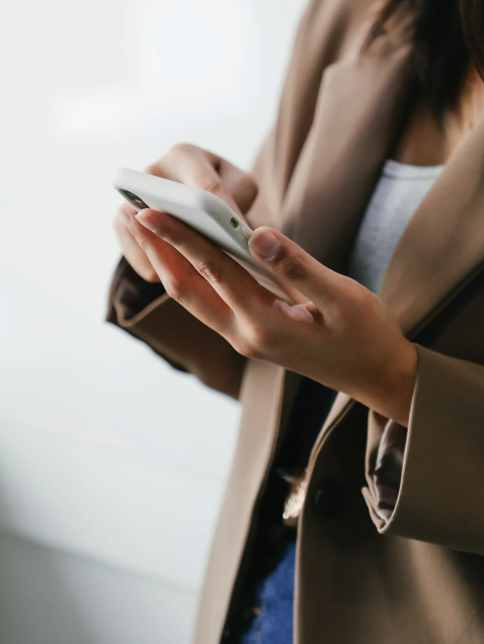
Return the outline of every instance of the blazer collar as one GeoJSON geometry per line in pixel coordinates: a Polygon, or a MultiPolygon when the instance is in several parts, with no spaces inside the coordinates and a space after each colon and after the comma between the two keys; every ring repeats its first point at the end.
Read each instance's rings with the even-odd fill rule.
{"type": "MultiPolygon", "coordinates": [[[[289,184],[283,205],[282,230],[321,262],[336,270],[342,271],[360,222],[389,152],[396,141],[411,99],[413,75],[409,63],[411,48],[404,38],[395,39],[389,34],[384,34],[362,53],[349,52],[325,70],[320,87],[312,125],[300,154],[289,184]]],[[[357,36],[356,40],[361,41],[363,36],[357,36]]]]}
{"type": "Polygon", "coordinates": [[[448,304],[464,285],[481,270],[484,258],[484,120],[449,162],[409,223],[402,236],[388,268],[379,294],[395,314],[404,333],[413,337],[444,307],[448,304]]]}

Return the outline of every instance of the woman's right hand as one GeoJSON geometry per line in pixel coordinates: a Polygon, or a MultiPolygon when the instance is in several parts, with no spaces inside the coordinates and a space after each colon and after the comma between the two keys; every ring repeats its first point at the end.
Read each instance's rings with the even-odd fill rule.
{"type": "MultiPolygon", "coordinates": [[[[191,144],[181,143],[173,147],[158,161],[148,167],[145,172],[156,176],[201,188],[214,194],[223,200],[239,215],[243,215],[248,211],[257,195],[257,186],[252,176],[236,167],[229,162],[214,154],[191,144]]],[[[114,228],[124,256],[135,271],[146,281],[157,282],[159,278],[146,255],[129,230],[129,224],[133,225],[133,220],[136,212],[130,204],[124,203],[119,209],[114,220],[114,228]]]]}

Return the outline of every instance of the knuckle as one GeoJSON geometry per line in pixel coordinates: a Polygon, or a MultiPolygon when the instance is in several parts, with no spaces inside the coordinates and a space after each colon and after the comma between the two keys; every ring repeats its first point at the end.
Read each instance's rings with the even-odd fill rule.
{"type": "Polygon", "coordinates": [[[166,281],[165,279],[164,286],[165,290],[167,294],[171,299],[175,301],[180,302],[181,299],[179,290],[177,288],[171,281],[166,281]]]}
{"type": "Polygon", "coordinates": [[[149,165],[145,168],[145,172],[152,175],[157,176],[164,176],[166,172],[165,169],[165,163],[168,152],[164,156],[149,165]]]}
{"type": "Polygon", "coordinates": [[[351,309],[357,312],[364,312],[373,306],[373,294],[368,290],[356,282],[352,282],[349,287],[346,299],[351,306],[351,309]]]}
{"type": "Polygon", "coordinates": [[[160,281],[160,279],[158,275],[152,266],[145,266],[147,267],[143,267],[143,268],[140,272],[141,277],[146,281],[150,283],[156,283],[160,281]]]}
{"type": "Polygon", "coordinates": [[[250,325],[241,335],[237,348],[238,352],[246,357],[256,359],[261,359],[274,352],[277,344],[274,334],[268,329],[261,325],[250,325]]]}
{"type": "Polygon", "coordinates": [[[258,187],[251,174],[246,173],[242,173],[232,191],[232,195],[242,213],[247,213],[252,205],[258,193],[258,187]]]}
{"type": "Polygon", "coordinates": [[[251,174],[244,172],[241,176],[239,180],[239,184],[238,188],[245,193],[248,193],[250,197],[255,198],[258,192],[258,186],[255,180],[251,174]]]}
{"type": "Polygon", "coordinates": [[[205,279],[212,284],[216,285],[222,283],[222,278],[220,268],[213,261],[208,260],[204,261],[200,261],[196,263],[195,267],[198,273],[205,279]]]}
{"type": "Polygon", "coordinates": [[[216,177],[208,176],[204,176],[200,178],[199,187],[208,192],[215,194],[221,191],[223,184],[222,180],[216,177]]]}
{"type": "Polygon", "coordinates": [[[338,299],[333,303],[332,312],[333,319],[338,320],[338,326],[342,332],[349,328],[356,322],[360,320],[371,319],[372,313],[374,306],[374,295],[355,281],[351,280],[341,288],[338,299]]]}
{"type": "Polygon", "coordinates": [[[296,255],[287,255],[280,260],[280,272],[289,280],[297,282],[304,282],[308,280],[309,276],[307,268],[306,261],[303,257],[296,255]]]}
{"type": "Polygon", "coordinates": [[[371,320],[375,320],[375,315],[379,317],[381,310],[381,306],[382,302],[376,295],[369,291],[361,296],[359,307],[359,311],[358,315],[360,319],[369,321],[371,320]]]}
{"type": "Polygon", "coordinates": [[[187,292],[186,281],[172,277],[166,280],[165,279],[163,284],[166,292],[169,297],[179,303],[182,304],[187,301],[187,292]]]}
{"type": "Polygon", "coordinates": [[[233,345],[236,351],[243,356],[250,359],[257,359],[261,357],[256,347],[252,346],[247,340],[243,339],[239,339],[233,345]]]}
{"type": "Polygon", "coordinates": [[[185,142],[180,142],[171,147],[163,157],[160,162],[161,166],[166,168],[166,169],[179,167],[187,157],[194,157],[197,148],[193,145],[185,142]]]}
{"type": "Polygon", "coordinates": [[[168,152],[169,155],[178,156],[184,156],[193,154],[195,148],[192,144],[184,142],[179,142],[170,148],[168,152]]]}
{"type": "Polygon", "coordinates": [[[125,219],[131,215],[137,214],[136,213],[135,209],[127,202],[123,202],[120,206],[117,212],[117,217],[118,215],[121,219],[125,219]]]}
{"type": "Polygon", "coordinates": [[[158,176],[163,175],[170,174],[170,168],[177,165],[177,160],[185,157],[188,155],[193,155],[195,147],[191,144],[181,142],[174,145],[170,148],[167,151],[161,158],[148,166],[145,171],[146,173],[158,176]]]}
{"type": "Polygon", "coordinates": [[[143,237],[141,237],[137,239],[139,245],[142,250],[147,254],[151,251],[151,246],[147,239],[143,237]]]}
{"type": "Polygon", "coordinates": [[[254,339],[253,341],[257,351],[262,355],[269,356],[275,356],[280,348],[280,340],[278,332],[273,328],[264,327],[257,327],[254,334],[254,339]]]}
{"type": "Polygon", "coordinates": [[[159,171],[160,165],[162,161],[161,160],[148,165],[145,169],[145,173],[153,175],[158,175],[159,171]]]}

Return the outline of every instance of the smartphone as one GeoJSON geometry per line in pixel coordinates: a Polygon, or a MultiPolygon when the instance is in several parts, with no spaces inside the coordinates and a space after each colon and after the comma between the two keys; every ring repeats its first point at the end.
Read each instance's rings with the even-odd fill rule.
{"type": "Polygon", "coordinates": [[[249,251],[248,243],[252,230],[225,202],[213,194],[201,189],[122,167],[117,171],[113,182],[116,189],[137,211],[148,208],[166,212],[182,221],[215,243],[246,269],[262,286],[283,299],[289,302],[290,298],[277,284],[271,274],[258,264],[249,251]]]}

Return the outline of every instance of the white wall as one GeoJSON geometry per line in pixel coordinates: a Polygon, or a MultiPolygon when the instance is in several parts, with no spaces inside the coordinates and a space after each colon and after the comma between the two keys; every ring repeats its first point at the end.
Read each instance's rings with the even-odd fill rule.
{"type": "Polygon", "coordinates": [[[59,552],[0,532],[0,570],[2,590],[0,596],[1,644],[139,644],[156,644],[189,642],[192,617],[196,606],[196,595],[182,588],[129,573],[122,567],[114,567],[69,553],[59,552]]]}
{"type": "Polygon", "coordinates": [[[87,0],[75,2],[25,0],[9,4],[0,46],[0,222],[0,644],[139,644],[188,642],[210,540],[232,454],[239,411],[233,402],[172,371],[140,344],[102,323],[108,282],[118,254],[110,222],[119,200],[110,183],[114,168],[123,165],[140,169],[181,139],[211,148],[247,168],[274,117],[280,86],[302,0],[87,0]]]}

